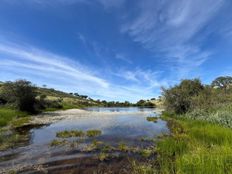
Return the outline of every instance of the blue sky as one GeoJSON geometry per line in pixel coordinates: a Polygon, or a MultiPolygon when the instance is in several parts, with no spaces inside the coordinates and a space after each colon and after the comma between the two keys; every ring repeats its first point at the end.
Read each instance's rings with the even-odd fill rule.
{"type": "Polygon", "coordinates": [[[160,95],[160,86],[168,87],[185,78],[200,78],[204,83],[208,83],[218,76],[223,75],[232,75],[232,0],[136,0],[27,0],[0,0],[0,81],[27,79],[40,86],[45,84],[49,87],[71,92],[75,92],[88,95],[96,99],[137,101],[142,98],[147,99],[160,95]]]}

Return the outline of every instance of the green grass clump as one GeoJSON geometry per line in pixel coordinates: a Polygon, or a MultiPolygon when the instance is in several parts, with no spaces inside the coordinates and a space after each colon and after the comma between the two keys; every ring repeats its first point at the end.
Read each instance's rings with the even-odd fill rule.
{"type": "Polygon", "coordinates": [[[13,119],[21,117],[25,117],[29,115],[25,112],[18,111],[14,109],[10,108],[2,107],[0,107],[0,127],[3,127],[8,125],[13,119]]]}
{"type": "Polygon", "coordinates": [[[102,132],[100,131],[102,130],[88,130],[86,133],[87,136],[89,137],[93,137],[100,136],[102,132]]]}
{"type": "Polygon", "coordinates": [[[102,131],[101,133],[101,130],[89,130],[85,132],[81,130],[63,130],[65,131],[61,131],[56,133],[56,137],[61,138],[79,137],[85,137],[83,136],[91,137],[95,137],[101,135],[102,131]]]}
{"type": "Polygon", "coordinates": [[[80,130],[69,130],[71,131],[66,130],[65,131],[61,131],[56,133],[56,137],[60,138],[64,138],[77,137],[82,137],[86,134],[82,131],[80,130]]]}
{"type": "Polygon", "coordinates": [[[129,147],[125,144],[123,143],[119,143],[118,148],[119,151],[125,152],[129,151],[129,147]]]}
{"type": "Polygon", "coordinates": [[[141,149],[139,153],[140,153],[141,156],[147,158],[151,156],[153,152],[151,149],[141,149]]]}
{"type": "Polygon", "coordinates": [[[132,173],[135,174],[158,174],[158,172],[154,167],[152,164],[145,164],[147,163],[143,164],[139,163],[134,161],[132,161],[131,165],[132,169],[132,173]]]}
{"type": "Polygon", "coordinates": [[[67,141],[63,140],[55,140],[57,139],[53,140],[50,144],[50,146],[58,146],[67,144],[67,141]]]}
{"type": "Polygon", "coordinates": [[[29,140],[29,139],[28,135],[22,135],[15,132],[9,131],[6,132],[2,130],[0,130],[0,151],[9,149],[10,148],[16,147],[21,144],[19,143],[21,142],[29,140]]]}
{"type": "Polygon", "coordinates": [[[22,117],[24,118],[19,118],[14,120],[11,122],[11,126],[14,128],[18,128],[21,127],[26,124],[30,122],[31,118],[32,117],[22,117]]]}
{"type": "Polygon", "coordinates": [[[109,158],[109,154],[103,152],[99,154],[98,157],[100,161],[104,161],[108,159],[109,158]]]}
{"type": "Polygon", "coordinates": [[[146,117],[147,121],[152,122],[157,122],[158,118],[156,117],[147,117],[147,119],[146,117]]]}

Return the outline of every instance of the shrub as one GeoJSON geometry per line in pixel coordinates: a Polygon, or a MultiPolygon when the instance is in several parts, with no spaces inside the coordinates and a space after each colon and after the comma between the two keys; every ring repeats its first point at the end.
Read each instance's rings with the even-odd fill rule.
{"type": "Polygon", "coordinates": [[[182,80],[180,84],[168,89],[163,89],[163,95],[165,99],[165,103],[164,104],[167,110],[171,112],[173,112],[177,114],[182,114],[187,112],[190,110],[192,101],[192,97],[197,96],[204,88],[204,87],[199,79],[196,79],[192,80],[182,80]]]}
{"type": "Polygon", "coordinates": [[[19,81],[11,82],[6,82],[3,86],[1,91],[1,95],[3,100],[7,101],[7,103],[12,104],[18,109],[22,111],[33,112],[35,112],[35,110],[34,106],[36,102],[36,98],[35,100],[36,95],[35,88],[31,83],[31,82],[24,80],[17,80],[19,81]]]}

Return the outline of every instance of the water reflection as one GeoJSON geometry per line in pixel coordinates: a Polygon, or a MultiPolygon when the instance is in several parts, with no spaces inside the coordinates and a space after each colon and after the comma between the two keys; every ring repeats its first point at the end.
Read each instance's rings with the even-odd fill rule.
{"type": "MultiPolygon", "coordinates": [[[[98,129],[102,131],[102,135],[94,139],[98,141],[101,141],[108,145],[116,146],[122,142],[135,147],[150,145],[139,140],[144,137],[150,138],[154,138],[163,133],[168,133],[168,129],[166,125],[166,122],[159,119],[157,123],[149,122],[145,118],[151,115],[157,115],[156,111],[152,108],[130,108],[86,108],[86,110],[91,111],[84,114],[77,114],[50,125],[28,131],[27,131],[31,138],[29,142],[22,147],[18,148],[16,147],[4,152],[0,152],[0,168],[8,168],[12,167],[12,163],[17,166],[19,165],[30,166],[41,164],[47,165],[56,163],[62,159],[65,164],[70,159],[85,158],[89,157],[93,158],[94,154],[90,153],[83,153],[82,150],[84,146],[92,142],[93,138],[84,138],[80,144],[77,147],[68,149],[63,147],[55,148],[49,146],[50,142],[56,138],[56,132],[66,130],[72,130],[72,129],[85,131],[91,129],[98,129]]],[[[78,141],[72,138],[67,141],[78,141]]],[[[20,130],[23,132],[27,130],[20,130]]]]}

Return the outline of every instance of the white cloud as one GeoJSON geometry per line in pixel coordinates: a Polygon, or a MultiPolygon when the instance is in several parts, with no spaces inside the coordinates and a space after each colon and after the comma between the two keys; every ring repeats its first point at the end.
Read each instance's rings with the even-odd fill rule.
{"type": "Polygon", "coordinates": [[[123,54],[119,53],[116,53],[115,58],[123,61],[127,63],[132,64],[133,63],[130,58],[129,58],[123,54]]]}
{"type": "MultiPolygon", "coordinates": [[[[96,96],[102,99],[113,100],[123,100],[136,101],[142,98],[150,98],[155,96],[153,95],[158,95],[159,91],[155,92],[153,87],[159,87],[156,85],[152,86],[153,81],[151,79],[153,73],[148,72],[144,72],[139,70],[135,73],[135,77],[139,81],[144,77],[142,84],[133,82],[122,86],[114,83],[114,81],[111,82],[101,78],[99,73],[94,73],[88,68],[75,61],[74,61],[67,57],[58,55],[50,52],[41,50],[30,46],[23,46],[18,44],[0,43],[0,64],[1,72],[0,70],[1,80],[15,80],[19,78],[25,78],[31,81],[36,84],[45,84],[51,87],[55,88],[69,92],[78,92],[92,96],[96,96]]],[[[93,72],[96,72],[100,69],[98,69],[93,72]]],[[[132,71],[130,74],[133,75],[132,71]]]]}
{"type": "Polygon", "coordinates": [[[137,17],[127,22],[122,28],[122,33],[128,33],[132,37],[135,42],[139,42],[146,48],[155,53],[162,53],[164,56],[165,62],[172,62],[176,64],[178,68],[174,70],[179,72],[179,76],[183,76],[193,69],[201,65],[208,57],[212,53],[201,49],[201,45],[197,39],[198,32],[206,26],[224,4],[224,0],[176,0],[171,1],[167,0],[160,1],[144,0],[138,4],[139,12],[137,17]]]}
{"type": "Polygon", "coordinates": [[[70,76],[77,80],[79,80],[85,82],[90,82],[95,84],[101,87],[106,88],[108,87],[108,83],[104,80],[100,78],[97,77],[89,72],[88,73],[89,70],[80,65],[76,62],[71,63],[69,58],[63,57],[47,52],[42,51],[34,48],[27,49],[18,47],[11,46],[7,46],[2,44],[0,44],[0,53],[6,55],[10,56],[13,61],[8,58],[4,59],[6,60],[1,60],[0,64],[5,65],[14,66],[27,68],[34,69],[38,70],[38,74],[41,71],[45,71],[70,76]]]}

